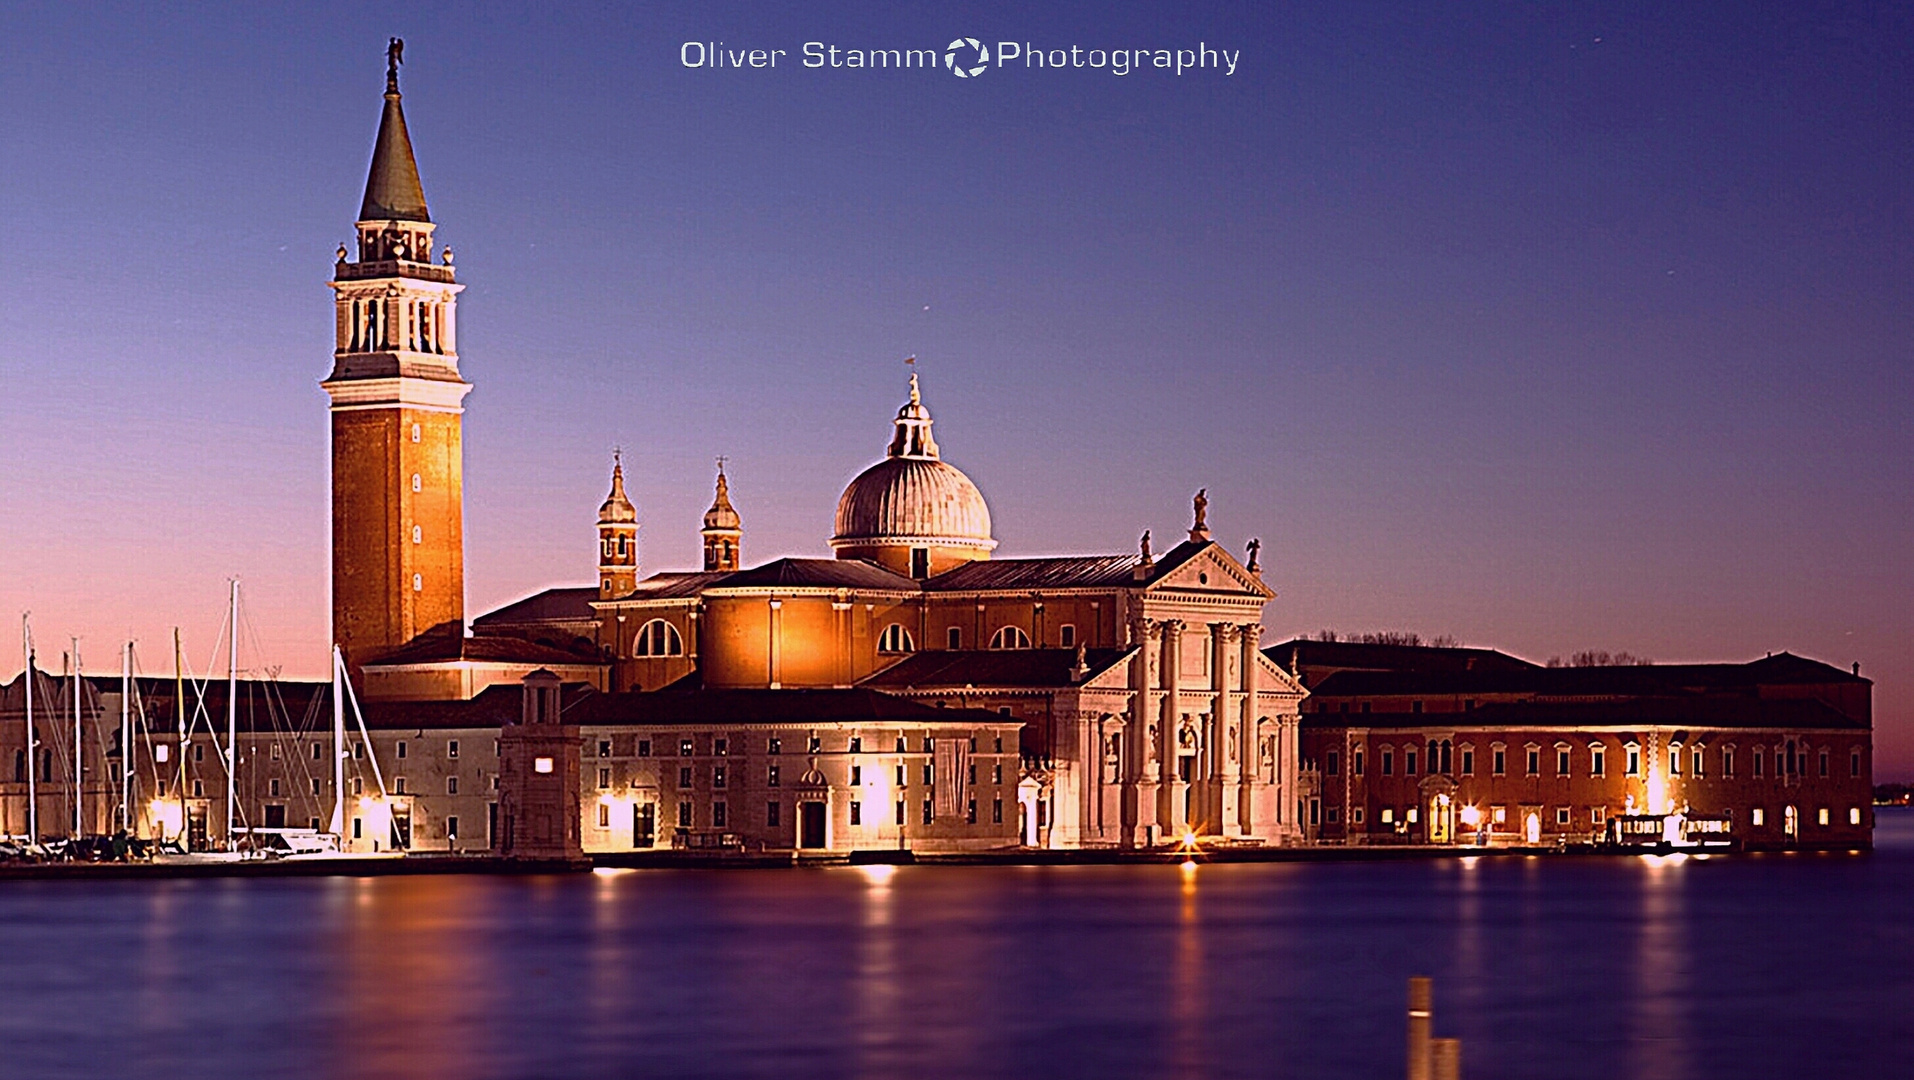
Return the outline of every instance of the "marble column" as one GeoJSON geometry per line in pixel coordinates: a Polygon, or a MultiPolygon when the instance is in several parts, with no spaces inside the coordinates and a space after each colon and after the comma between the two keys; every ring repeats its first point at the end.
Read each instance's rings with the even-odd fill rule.
{"type": "Polygon", "coordinates": [[[1173,838],[1185,823],[1182,802],[1187,786],[1180,778],[1178,736],[1181,719],[1180,676],[1182,635],[1186,625],[1182,620],[1163,620],[1159,656],[1159,682],[1163,696],[1161,703],[1157,749],[1161,779],[1158,795],[1158,823],[1160,838],[1173,838]]]}
{"type": "Polygon", "coordinates": [[[1238,627],[1242,669],[1240,682],[1241,694],[1238,716],[1239,724],[1237,743],[1239,760],[1242,764],[1238,794],[1238,823],[1244,835],[1257,835],[1256,817],[1259,789],[1264,785],[1258,758],[1259,665],[1261,623],[1248,623],[1238,627]]]}

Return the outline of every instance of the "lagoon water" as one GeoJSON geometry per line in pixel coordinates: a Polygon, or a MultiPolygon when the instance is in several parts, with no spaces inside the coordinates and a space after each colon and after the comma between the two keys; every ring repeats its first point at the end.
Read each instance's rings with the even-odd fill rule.
{"type": "Polygon", "coordinates": [[[1160,867],[823,869],[780,871],[635,871],[549,878],[467,877],[0,883],[0,1077],[47,1077],[989,1077],[1400,1078],[1405,980],[1414,973],[1436,977],[1436,1034],[1462,1037],[1467,1078],[1774,1078],[1914,1075],[1914,812],[1882,811],[1873,855],[1538,859],[1160,867]]]}

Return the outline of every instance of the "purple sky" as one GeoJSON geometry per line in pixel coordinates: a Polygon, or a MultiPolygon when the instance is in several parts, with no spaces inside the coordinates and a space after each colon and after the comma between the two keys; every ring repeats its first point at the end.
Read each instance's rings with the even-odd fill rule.
{"type": "Polygon", "coordinates": [[[384,38],[407,38],[406,107],[430,205],[461,268],[466,414],[468,612],[593,575],[593,522],[614,443],[626,447],[648,569],[691,566],[714,454],[728,454],[749,560],[824,552],[837,492],[882,450],[915,352],[945,452],[990,498],[1002,555],[1129,550],[1145,526],[1170,539],[1186,526],[1190,493],[1207,485],[1219,540],[1264,539],[1270,640],[1327,627],[1442,632],[1537,659],[1595,647],[1669,660],[1743,660],[1785,648],[1875,677],[1880,779],[1914,777],[1914,448],[1910,444],[1914,22],[1903,5],[1806,15],[1794,3],[1401,12],[1339,4],[1269,5],[884,6],[874,12],[797,14],[788,3],[655,11],[423,8],[7,8],[0,18],[0,403],[0,612],[30,609],[47,654],[78,633],[90,667],[106,667],[130,629],[150,670],[164,669],[174,622],[204,665],[232,573],[242,577],[258,639],[246,662],[318,674],[326,643],[326,418],[331,250],[349,236],[379,111],[384,38]],[[1044,47],[1241,50],[1236,73],[995,68],[978,77],[793,67],[806,40],[853,48],[939,48],[960,35],[1044,47]],[[775,71],[689,70],[678,59],[686,40],[790,51],[775,71]]]}

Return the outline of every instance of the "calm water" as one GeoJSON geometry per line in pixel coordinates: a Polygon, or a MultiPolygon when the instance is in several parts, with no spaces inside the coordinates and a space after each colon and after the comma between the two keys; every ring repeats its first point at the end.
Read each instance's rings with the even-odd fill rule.
{"type": "Polygon", "coordinates": [[[1172,867],[630,872],[576,877],[0,884],[0,1075],[11,1077],[1104,1077],[1401,1077],[1404,979],[1417,972],[1437,976],[1436,1033],[1462,1037],[1467,1077],[1885,1077],[1914,1075],[1914,814],[1884,812],[1874,856],[1719,858],[1679,863],[1602,859],[1202,867],[1189,876],[1172,867]]]}

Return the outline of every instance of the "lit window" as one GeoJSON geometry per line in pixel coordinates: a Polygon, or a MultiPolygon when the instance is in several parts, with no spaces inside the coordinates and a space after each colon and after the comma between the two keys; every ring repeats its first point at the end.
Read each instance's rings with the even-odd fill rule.
{"type": "Polygon", "coordinates": [[[1419,813],[1418,808],[1411,808],[1407,809],[1405,817],[1406,823],[1411,824],[1417,823],[1419,819],[1419,813]]]}
{"type": "Polygon", "coordinates": [[[1027,649],[1031,647],[1030,637],[1020,628],[1015,626],[1004,626],[997,631],[990,643],[990,649],[997,650],[1027,649]]]}
{"type": "Polygon", "coordinates": [[[1848,821],[1851,826],[1857,826],[1861,824],[1861,811],[1859,807],[1851,807],[1849,810],[1848,821]]]}
{"type": "Polygon", "coordinates": [[[1830,810],[1824,807],[1817,810],[1817,823],[1822,826],[1827,826],[1830,822],[1830,810]]]}
{"type": "Polygon", "coordinates": [[[1505,806],[1499,805],[1492,807],[1491,818],[1492,823],[1498,825],[1506,823],[1507,817],[1507,811],[1505,806]]]}
{"type": "Polygon", "coordinates": [[[909,653],[914,651],[914,642],[907,630],[901,624],[893,623],[886,627],[880,635],[878,648],[881,653],[909,653]]]}
{"type": "Polygon", "coordinates": [[[164,763],[169,760],[170,752],[170,746],[161,744],[154,747],[154,757],[157,762],[164,763]]]}
{"type": "Polygon", "coordinates": [[[681,656],[684,651],[683,641],[676,627],[662,619],[653,619],[641,626],[631,654],[635,657],[681,656]]]}
{"type": "Polygon", "coordinates": [[[553,772],[553,759],[549,757],[537,757],[534,762],[534,772],[538,774],[549,774],[553,772]]]}
{"type": "Polygon", "coordinates": [[[1392,824],[1394,820],[1394,813],[1393,808],[1384,807],[1381,811],[1380,821],[1384,824],[1392,824]]]}
{"type": "Polygon", "coordinates": [[[1762,826],[1765,822],[1765,812],[1763,808],[1758,807],[1751,809],[1750,819],[1753,826],[1762,826]]]}

